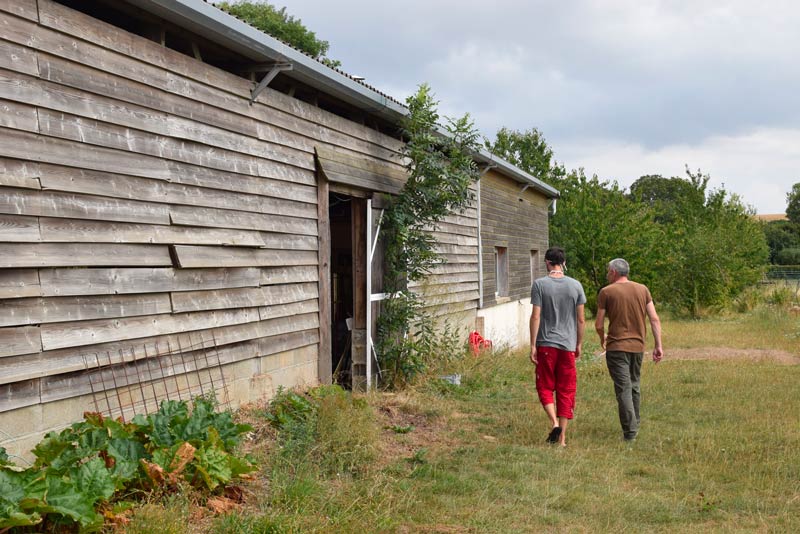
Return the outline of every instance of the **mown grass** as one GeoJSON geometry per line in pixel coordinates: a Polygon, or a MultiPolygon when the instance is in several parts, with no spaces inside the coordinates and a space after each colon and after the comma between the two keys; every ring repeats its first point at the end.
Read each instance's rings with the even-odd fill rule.
{"type": "Polygon", "coordinates": [[[338,395],[317,413],[313,428],[290,430],[298,442],[280,438],[264,457],[262,483],[244,510],[216,519],[206,531],[217,533],[342,532],[473,532],[477,533],[560,532],[800,532],[800,365],[783,365],[763,360],[669,360],[669,351],[681,338],[687,347],[749,347],[755,338],[771,341],[755,348],[780,348],[800,356],[800,342],[791,343],[791,335],[800,331],[800,319],[773,311],[747,313],[736,320],[664,321],[667,358],[658,365],[646,361],[643,371],[642,429],[633,446],[622,443],[613,391],[603,360],[592,356],[597,348],[592,334],[579,371],[578,404],[565,449],[545,445],[548,424],[536,396],[527,352],[502,352],[453,360],[399,396],[372,395],[356,401],[338,395]],[[388,403],[418,422],[381,420],[388,403]],[[462,376],[458,387],[436,377],[455,372],[462,376]],[[790,341],[777,347],[778,338],[790,341]]]}

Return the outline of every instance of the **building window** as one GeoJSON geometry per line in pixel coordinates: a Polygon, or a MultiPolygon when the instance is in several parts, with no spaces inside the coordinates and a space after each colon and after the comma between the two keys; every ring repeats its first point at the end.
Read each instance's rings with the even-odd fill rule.
{"type": "Polygon", "coordinates": [[[509,294],[509,283],[508,279],[509,267],[508,254],[507,247],[495,247],[496,285],[495,297],[507,297],[509,294]]]}
{"type": "Polygon", "coordinates": [[[541,271],[539,251],[537,250],[530,250],[530,262],[531,282],[531,286],[533,283],[533,281],[542,276],[541,271]]]}

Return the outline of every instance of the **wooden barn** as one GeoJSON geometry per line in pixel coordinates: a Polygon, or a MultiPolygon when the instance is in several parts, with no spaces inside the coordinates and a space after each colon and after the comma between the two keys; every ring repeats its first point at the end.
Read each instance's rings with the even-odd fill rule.
{"type": "MultiPolygon", "coordinates": [[[[134,394],[152,390],[150,401],[202,386],[201,368],[219,368],[215,390],[222,379],[234,405],[273,394],[277,388],[330,381],[334,373],[356,385],[372,379],[379,365],[372,356],[370,327],[380,310],[380,217],[384,195],[398,192],[406,176],[399,159],[398,123],[407,112],[403,105],[360,81],[324,65],[201,0],[0,0],[0,430],[0,444],[27,450],[47,432],[79,419],[102,395],[133,407],[148,400],[134,394]]],[[[497,306],[521,305],[547,243],[547,208],[558,192],[505,162],[483,152],[474,156],[485,171],[474,208],[451,216],[434,231],[446,261],[422,288],[432,314],[450,319],[467,331],[482,321],[489,337],[506,315],[491,312],[497,306]]]]}

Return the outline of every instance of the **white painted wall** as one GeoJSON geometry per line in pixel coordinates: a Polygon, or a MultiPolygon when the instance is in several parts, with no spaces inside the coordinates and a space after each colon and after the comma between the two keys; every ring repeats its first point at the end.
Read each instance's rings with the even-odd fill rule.
{"type": "Polygon", "coordinates": [[[505,345],[511,348],[521,348],[528,347],[530,343],[529,321],[532,308],[529,297],[519,300],[509,302],[478,310],[477,315],[484,318],[484,328],[483,337],[492,341],[494,347],[505,345]]]}

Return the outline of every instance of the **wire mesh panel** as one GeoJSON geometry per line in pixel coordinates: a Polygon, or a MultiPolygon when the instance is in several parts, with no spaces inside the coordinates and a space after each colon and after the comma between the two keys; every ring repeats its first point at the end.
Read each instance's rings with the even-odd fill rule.
{"type": "Polygon", "coordinates": [[[222,366],[223,362],[215,338],[205,338],[200,334],[179,336],[167,341],[141,345],[123,349],[85,354],[83,360],[88,377],[95,411],[109,417],[130,420],[137,414],[150,414],[156,412],[163,400],[187,401],[197,396],[214,397],[221,409],[230,409],[230,398],[222,366]]]}

